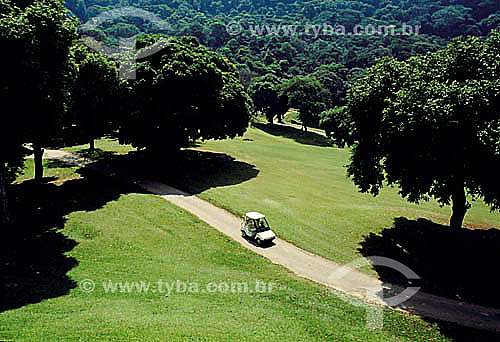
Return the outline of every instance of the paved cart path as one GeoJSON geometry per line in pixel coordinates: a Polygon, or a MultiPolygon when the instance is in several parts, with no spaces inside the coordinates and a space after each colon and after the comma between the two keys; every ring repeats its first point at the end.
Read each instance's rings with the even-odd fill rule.
{"type": "MultiPolygon", "coordinates": [[[[264,248],[255,245],[242,237],[240,231],[240,218],[227,211],[197,197],[158,182],[144,180],[135,182],[142,188],[167,200],[177,206],[193,214],[221,232],[256,253],[265,257],[274,263],[285,267],[300,276],[311,280],[343,293],[360,298],[367,302],[382,305],[388,305],[369,289],[376,289],[389,288],[399,292],[401,289],[390,284],[383,284],[376,278],[352,269],[347,272],[342,272],[347,269],[342,265],[308,252],[284,240],[277,238],[274,245],[264,248]],[[344,277],[337,279],[332,279],[332,275],[337,274],[336,272],[346,273],[344,277]]],[[[465,326],[500,332],[500,310],[456,301],[422,292],[418,293],[397,307],[404,311],[437,319],[457,323],[465,326]]]]}
{"type": "MultiPolygon", "coordinates": [[[[277,238],[274,244],[265,248],[257,246],[240,236],[240,218],[227,211],[197,197],[164,184],[148,180],[135,180],[134,182],[146,191],[159,196],[194,215],[250,250],[268,259],[274,263],[285,267],[299,276],[324,285],[341,293],[361,299],[369,303],[388,306],[388,304],[376,295],[373,289],[379,291],[384,288],[399,292],[398,287],[390,284],[382,284],[378,279],[306,251],[284,240],[277,238]],[[344,277],[331,277],[341,271],[344,277]]],[[[462,302],[425,293],[421,291],[395,308],[400,310],[440,320],[456,323],[469,327],[500,332],[500,310],[462,302]]],[[[69,153],[60,151],[54,152],[49,150],[45,152],[44,158],[63,159],[81,166],[88,163],[89,159],[82,159],[69,153]]]]}

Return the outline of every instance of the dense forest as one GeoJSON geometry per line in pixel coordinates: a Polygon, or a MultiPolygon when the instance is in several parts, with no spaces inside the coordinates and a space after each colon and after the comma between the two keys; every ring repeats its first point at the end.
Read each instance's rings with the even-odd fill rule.
{"type": "MultiPolygon", "coordinates": [[[[271,73],[281,78],[312,73],[322,65],[333,63],[343,65],[352,73],[373,64],[378,56],[392,56],[402,60],[410,56],[438,50],[444,47],[450,38],[461,35],[486,35],[500,24],[500,4],[498,0],[362,0],[355,1],[339,0],[334,1],[324,0],[301,1],[281,0],[236,0],[230,1],[186,0],[67,0],[66,5],[82,24],[108,10],[124,6],[134,6],[153,13],[168,22],[170,28],[166,34],[178,36],[189,35],[197,37],[201,43],[228,57],[244,75],[253,76],[271,73]],[[302,34],[306,25],[342,25],[349,31],[356,25],[394,25],[399,28],[404,24],[421,26],[419,35],[361,35],[357,36],[324,34],[318,36],[302,34]],[[297,25],[298,34],[256,34],[249,28],[254,25],[281,25],[297,25]],[[241,33],[232,35],[226,31],[229,23],[238,23],[241,33]]],[[[107,21],[90,32],[82,32],[109,44],[118,42],[119,37],[128,37],[144,32],[162,32],[154,23],[126,16],[107,21]]]]}

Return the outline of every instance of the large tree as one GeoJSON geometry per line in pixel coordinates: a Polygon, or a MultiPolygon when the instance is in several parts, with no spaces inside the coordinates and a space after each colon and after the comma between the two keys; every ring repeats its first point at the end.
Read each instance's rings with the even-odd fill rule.
{"type": "Polygon", "coordinates": [[[59,120],[63,111],[67,93],[68,59],[68,49],[76,33],[74,22],[68,18],[62,1],[55,0],[39,1],[16,1],[0,0],[0,41],[3,51],[4,70],[0,82],[0,100],[3,106],[0,140],[0,226],[10,221],[9,216],[6,186],[12,181],[24,164],[25,149],[22,144],[29,142],[33,144],[35,159],[35,177],[40,179],[43,174],[42,157],[43,153],[42,146],[52,140],[61,126],[59,120]]]}
{"type": "Polygon", "coordinates": [[[452,204],[451,228],[461,227],[469,205],[466,194],[472,199],[481,198],[494,210],[500,209],[500,181],[498,177],[500,166],[500,111],[500,64],[498,57],[500,50],[500,32],[493,32],[486,41],[476,38],[453,41],[447,49],[420,57],[412,57],[406,63],[387,58],[367,70],[366,74],[349,90],[347,108],[353,122],[353,135],[354,143],[348,173],[361,191],[377,195],[384,183],[398,186],[400,194],[413,203],[433,197],[442,205],[452,204]]]}
{"type": "Polygon", "coordinates": [[[320,118],[319,127],[325,131],[326,136],[334,140],[335,143],[339,146],[344,147],[346,143],[350,144],[351,132],[351,122],[345,106],[337,107],[325,111],[320,114],[320,118]]]}
{"type": "Polygon", "coordinates": [[[28,29],[29,37],[24,64],[24,72],[18,76],[24,84],[23,92],[25,100],[19,109],[19,114],[25,116],[24,130],[28,136],[27,141],[32,143],[35,157],[35,178],[40,180],[43,176],[43,168],[42,164],[43,148],[56,140],[60,134],[63,124],[63,116],[69,93],[69,81],[71,77],[71,65],[69,55],[69,48],[76,37],[76,29],[75,22],[67,16],[63,1],[59,0],[37,0],[32,2],[28,2],[26,7],[17,14],[17,21],[25,23],[28,29]]]}
{"type": "Polygon", "coordinates": [[[78,137],[89,143],[91,152],[95,149],[94,139],[101,137],[107,133],[111,133],[115,125],[119,104],[117,100],[118,96],[119,83],[118,72],[115,62],[103,55],[92,50],[80,43],[75,43],[72,48],[72,55],[75,63],[76,75],[71,94],[71,112],[78,131],[78,137]]]}
{"type": "Polygon", "coordinates": [[[23,143],[27,141],[28,137],[24,129],[26,114],[22,111],[26,104],[25,93],[25,73],[30,44],[30,35],[29,28],[25,21],[20,20],[20,9],[15,7],[8,0],[0,0],[0,44],[4,52],[2,57],[5,67],[0,78],[0,102],[2,106],[2,114],[0,126],[0,226],[10,222],[8,207],[7,185],[12,181],[23,166],[26,153],[23,143]]]}
{"type": "Polygon", "coordinates": [[[283,83],[281,91],[279,95],[286,98],[288,102],[288,108],[295,108],[299,110],[299,117],[305,130],[307,131],[307,127],[318,126],[320,117],[319,118],[320,113],[330,107],[331,103],[331,95],[329,91],[323,87],[317,79],[307,76],[297,76],[283,83]]]}
{"type": "Polygon", "coordinates": [[[272,74],[266,74],[266,75],[259,77],[253,79],[248,89],[248,93],[252,99],[256,110],[264,113],[269,123],[273,123],[274,116],[277,116],[278,122],[282,122],[282,117],[288,108],[286,98],[279,95],[281,81],[278,77],[272,74]]]}
{"type": "Polygon", "coordinates": [[[240,82],[237,69],[225,58],[199,44],[195,37],[187,37],[177,40],[167,38],[161,35],[147,35],[138,42],[139,54],[143,54],[144,49],[154,49],[155,53],[142,59],[135,66],[137,79],[129,81],[129,111],[122,121],[119,136],[121,142],[129,143],[138,148],[145,148],[159,152],[169,151],[188,146],[197,139],[222,139],[242,134],[246,131],[249,120],[251,101],[240,82]]]}
{"type": "Polygon", "coordinates": [[[310,75],[315,78],[321,83],[323,87],[329,91],[332,97],[332,105],[337,106],[341,106],[345,104],[345,100],[347,79],[348,69],[343,66],[343,65],[335,63],[321,65],[310,75]]]}

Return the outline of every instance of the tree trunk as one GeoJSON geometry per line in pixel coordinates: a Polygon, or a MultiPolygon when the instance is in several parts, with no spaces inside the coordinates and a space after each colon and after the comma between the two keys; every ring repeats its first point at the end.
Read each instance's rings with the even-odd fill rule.
{"type": "Polygon", "coordinates": [[[274,117],[273,117],[266,113],[266,117],[268,121],[268,124],[272,126],[274,125],[274,117]]]}
{"type": "Polygon", "coordinates": [[[89,147],[90,152],[94,152],[95,150],[95,140],[92,138],[91,138],[89,143],[90,147],[90,149],[89,147]]]}
{"type": "Polygon", "coordinates": [[[0,222],[0,226],[10,223],[10,217],[8,209],[8,199],[6,191],[6,186],[4,182],[4,178],[3,171],[4,173],[4,168],[2,164],[4,162],[0,162],[0,222]]]}
{"type": "Polygon", "coordinates": [[[452,195],[452,215],[450,219],[450,227],[458,229],[462,227],[463,222],[466,212],[468,208],[468,204],[466,198],[465,191],[463,186],[458,186],[452,195]]]}
{"type": "Polygon", "coordinates": [[[35,180],[42,180],[43,176],[43,156],[44,150],[37,144],[33,144],[34,153],[35,171],[35,180]]]}

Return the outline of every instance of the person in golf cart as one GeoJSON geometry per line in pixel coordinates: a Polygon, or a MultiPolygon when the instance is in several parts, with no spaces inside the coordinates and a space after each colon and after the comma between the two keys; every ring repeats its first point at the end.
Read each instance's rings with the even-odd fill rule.
{"type": "Polygon", "coordinates": [[[270,230],[269,224],[268,223],[265,217],[264,217],[258,221],[257,224],[257,231],[259,232],[263,232],[269,230],[270,230]]]}
{"type": "Polygon", "coordinates": [[[242,221],[241,227],[242,237],[248,237],[254,239],[257,243],[261,244],[260,243],[274,240],[276,237],[274,233],[270,228],[265,216],[259,213],[255,212],[246,213],[242,221]]]}

